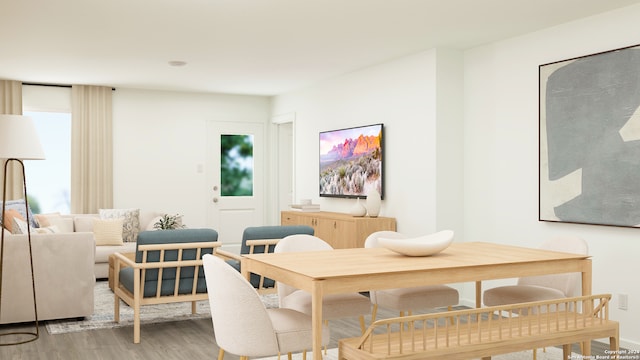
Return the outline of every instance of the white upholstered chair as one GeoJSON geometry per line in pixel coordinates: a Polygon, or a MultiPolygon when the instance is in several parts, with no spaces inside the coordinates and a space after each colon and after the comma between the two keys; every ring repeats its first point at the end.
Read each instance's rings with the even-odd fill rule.
{"type": "MultiPolygon", "coordinates": [[[[557,274],[538,276],[525,277],[519,278],[516,285],[501,286],[486,290],[483,294],[483,303],[487,306],[494,306],[510,304],[546,300],[551,300],[560,298],[571,297],[578,295],[581,278],[581,273],[566,273],[562,274],[557,274]]],[[[569,236],[571,237],[559,237],[548,240],[543,243],[539,248],[548,250],[586,255],[588,252],[588,245],[584,240],[578,237],[569,236]]],[[[537,359],[536,348],[533,351],[533,359],[537,359]]]]}
{"type": "MultiPolygon", "coordinates": [[[[231,266],[219,257],[212,255],[204,255],[203,263],[214,331],[217,344],[221,348],[217,360],[223,360],[225,351],[240,356],[240,360],[246,360],[250,357],[263,357],[303,351],[312,348],[312,325],[310,316],[291,309],[266,309],[254,287],[231,266]]],[[[329,331],[326,325],[323,329],[323,344],[327,344],[329,340],[329,331]]]]}
{"type": "MultiPolygon", "coordinates": [[[[581,277],[580,273],[567,273],[563,274],[558,274],[518,278],[517,285],[502,286],[486,290],[483,294],[483,303],[487,306],[493,306],[525,302],[555,299],[574,296],[578,295],[581,282],[581,277]]],[[[559,237],[548,240],[542,244],[540,248],[548,250],[585,255],[588,254],[588,245],[583,239],[576,237],[559,237]]]]}
{"type": "MultiPolygon", "coordinates": [[[[370,313],[371,305],[369,298],[356,292],[352,293],[338,294],[332,294],[324,296],[322,305],[323,313],[323,320],[327,321],[334,319],[358,316],[360,320],[361,330],[364,334],[365,328],[364,315],[370,313]]],[[[288,252],[317,251],[328,250],[334,249],[330,245],[320,238],[310,235],[299,234],[288,236],[279,241],[274,250],[275,253],[288,252]]],[[[281,308],[290,308],[308,314],[312,313],[311,296],[307,291],[297,289],[282,283],[277,283],[277,291],[279,299],[279,304],[281,308]]]]}
{"type": "MultiPolygon", "coordinates": [[[[413,310],[432,309],[446,307],[451,310],[452,306],[459,304],[459,292],[454,288],[444,285],[428,285],[416,287],[380,290],[370,291],[370,300],[373,304],[372,317],[372,322],[376,320],[378,306],[388,309],[398,311],[404,317],[405,311],[410,315],[413,310]]],[[[403,234],[393,231],[378,231],[369,235],[365,241],[365,248],[381,247],[377,240],[381,238],[396,239],[402,239],[407,237],[403,234]]]]}

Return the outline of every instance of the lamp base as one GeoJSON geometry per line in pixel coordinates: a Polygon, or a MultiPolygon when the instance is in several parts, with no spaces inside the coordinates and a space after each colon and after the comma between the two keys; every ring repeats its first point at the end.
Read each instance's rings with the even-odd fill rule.
{"type": "Polygon", "coordinates": [[[27,343],[35,341],[39,338],[39,332],[38,330],[34,332],[12,332],[0,334],[0,346],[7,346],[18,345],[27,343]],[[15,337],[15,340],[11,339],[12,341],[6,343],[1,340],[9,336],[15,337]]]}

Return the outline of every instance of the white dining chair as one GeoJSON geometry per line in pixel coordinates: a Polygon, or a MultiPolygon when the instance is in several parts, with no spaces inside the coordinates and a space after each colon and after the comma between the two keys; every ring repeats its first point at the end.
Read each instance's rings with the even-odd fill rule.
{"type": "MultiPolygon", "coordinates": [[[[267,309],[261,300],[257,291],[240,273],[220,258],[214,255],[208,254],[203,256],[203,263],[215,338],[219,348],[218,360],[223,360],[225,352],[240,356],[240,360],[247,360],[251,357],[261,357],[277,355],[288,353],[290,358],[292,352],[304,352],[308,349],[312,349],[312,318],[308,315],[291,309],[283,308],[267,309]]],[[[327,345],[330,339],[328,327],[324,326],[322,337],[323,345],[327,345]]]]}
{"type": "MultiPolygon", "coordinates": [[[[483,294],[483,303],[487,306],[493,306],[525,302],[544,300],[549,300],[579,295],[579,289],[581,282],[581,273],[565,273],[563,274],[556,274],[539,276],[523,277],[518,279],[516,285],[501,286],[486,290],[483,294]]],[[[542,249],[570,253],[580,254],[584,255],[588,254],[588,245],[584,240],[578,237],[568,236],[570,237],[558,237],[546,241],[539,247],[542,249]]]]}
{"type": "MultiPolygon", "coordinates": [[[[351,293],[337,294],[331,294],[323,296],[322,309],[323,320],[327,321],[340,318],[355,317],[359,316],[362,334],[365,330],[365,326],[364,315],[371,311],[371,304],[369,298],[356,292],[351,293]]],[[[321,239],[315,236],[303,234],[299,234],[286,237],[279,241],[273,253],[312,251],[333,250],[332,246],[321,239]]],[[[290,308],[310,315],[312,312],[312,299],[311,294],[303,290],[297,289],[286,284],[277,282],[277,291],[281,308],[290,308]]]]}
{"type": "MultiPolygon", "coordinates": [[[[445,307],[450,311],[454,305],[459,304],[459,292],[455,289],[446,285],[427,285],[418,287],[377,290],[370,291],[370,300],[373,305],[372,314],[372,322],[376,320],[378,306],[399,312],[400,317],[406,314],[411,315],[413,310],[435,309],[445,307]]],[[[404,234],[393,231],[378,231],[369,235],[365,241],[364,247],[368,248],[381,247],[378,241],[380,238],[391,239],[402,239],[407,238],[404,234]]]]}
{"type": "MultiPolygon", "coordinates": [[[[519,278],[516,285],[511,285],[501,286],[486,290],[483,294],[483,303],[487,306],[494,306],[545,300],[550,300],[568,297],[572,297],[578,295],[581,282],[581,273],[564,273],[559,274],[525,277],[519,278]]],[[[566,236],[551,239],[544,242],[540,247],[542,249],[570,253],[580,254],[584,255],[588,254],[588,245],[583,239],[573,236],[566,236]]],[[[537,359],[537,354],[536,349],[533,349],[533,360],[537,359]]]]}

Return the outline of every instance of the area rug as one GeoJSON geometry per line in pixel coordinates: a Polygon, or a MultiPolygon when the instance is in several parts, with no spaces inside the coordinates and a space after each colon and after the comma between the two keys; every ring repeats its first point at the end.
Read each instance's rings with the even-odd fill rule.
{"type": "MultiPolygon", "coordinates": [[[[115,323],[114,318],[114,293],[109,289],[107,281],[97,281],[94,290],[94,312],[92,316],[81,319],[74,319],[47,321],[46,328],[49,334],[58,334],[83,331],[133,326],[133,309],[120,300],[120,323],[115,323]]],[[[210,311],[208,301],[198,301],[196,314],[191,314],[191,303],[176,303],[170,304],[148,305],[141,307],[140,316],[142,324],[150,324],[164,322],[210,318],[210,311]]],[[[261,297],[267,307],[277,307],[277,297],[273,295],[266,295],[261,297]]]]}
{"type": "MultiPolygon", "coordinates": [[[[518,352],[493,356],[491,360],[531,360],[533,357],[532,350],[527,350],[529,351],[518,352]]],[[[537,350],[537,360],[555,360],[562,359],[562,349],[550,347],[543,352],[541,348],[537,350]]],[[[326,355],[323,354],[323,360],[338,360],[338,349],[334,348],[332,349],[328,349],[326,355]]],[[[292,360],[302,360],[302,353],[293,354],[292,360]]],[[[277,356],[269,357],[255,360],[278,360],[277,356]]],[[[312,359],[312,352],[307,352],[307,359],[312,359]]],[[[573,354],[570,359],[579,359],[578,355],[573,354]]],[[[286,359],[286,355],[284,355],[279,358],[282,360],[286,359]]]]}

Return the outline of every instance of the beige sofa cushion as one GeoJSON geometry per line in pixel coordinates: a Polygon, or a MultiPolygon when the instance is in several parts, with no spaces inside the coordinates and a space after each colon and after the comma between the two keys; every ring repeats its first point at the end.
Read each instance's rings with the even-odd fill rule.
{"type": "MultiPolygon", "coordinates": [[[[109,255],[116,253],[114,252],[127,253],[136,252],[136,243],[123,243],[123,245],[117,246],[96,246],[95,253],[95,264],[102,263],[107,263],[109,255]]],[[[96,274],[97,277],[102,278],[107,276],[99,276],[96,274]]]]}

